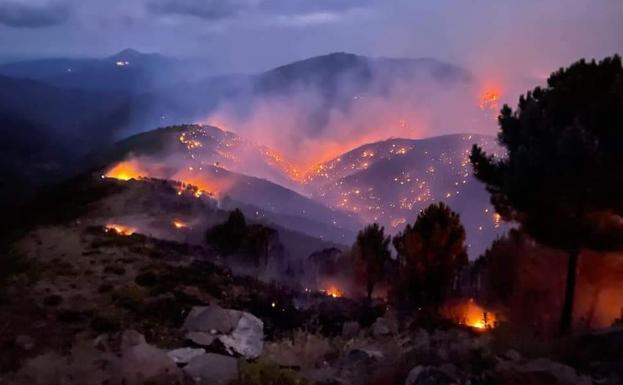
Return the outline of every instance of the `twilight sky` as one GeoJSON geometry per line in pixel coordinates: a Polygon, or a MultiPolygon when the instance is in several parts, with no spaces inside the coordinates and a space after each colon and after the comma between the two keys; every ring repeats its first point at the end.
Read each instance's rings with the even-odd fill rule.
{"type": "Polygon", "coordinates": [[[532,77],[541,77],[552,69],[581,57],[601,57],[623,51],[623,1],[619,0],[228,0],[0,0],[0,57],[105,56],[129,47],[145,52],[157,52],[175,56],[209,59],[220,71],[257,71],[294,60],[335,51],[345,51],[374,56],[434,57],[481,71],[493,71],[532,77]]]}

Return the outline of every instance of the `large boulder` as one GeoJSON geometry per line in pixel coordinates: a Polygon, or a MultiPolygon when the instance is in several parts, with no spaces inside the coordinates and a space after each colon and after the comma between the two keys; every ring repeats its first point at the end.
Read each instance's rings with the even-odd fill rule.
{"type": "Polygon", "coordinates": [[[242,312],[234,310],[225,309],[217,305],[204,306],[193,307],[191,311],[186,318],[183,327],[186,330],[190,332],[203,332],[213,334],[226,334],[231,332],[236,326],[241,316],[242,312]]]}
{"type": "Polygon", "coordinates": [[[249,313],[243,312],[234,330],[229,334],[220,336],[219,339],[229,352],[234,351],[249,359],[257,358],[262,353],[263,347],[263,322],[258,318],[249,313]]]}
{"type": "Polygon", "coordinates": [[[211,353],[207,353],[196,357],[191,360],[188,365],[183,368],[183,371],[195,381],[195,383],[209,385],[223,385],[228,384],[239,376],[239,369],[237,359],[228,356],[211,353]]]}
{"type": "Polygon", "coordinates": [[[186,347],[185,348],[181,348],[169,351],[167,354],[175,363],[179,365],[183,365],[187,364],[194,358],[198,356],[202,355],[206,353],[205,349],[200,348],[198,349],[186,347]]]}
{"type": "Polygon", "coordinates": [[[257,358],[263,351],[263,322],[252,314],[236,310],[226,309],[216,305],[211,305],[204,307],[194,307],[186,318],[183,327],[187,332],[186,338],[202,346],[209,346],[217,339],[222,343],[227,351],[231,354],[237,353],[249,359],[257,358]]]}
{"type": "Polygon", "coordinates": [[[198,345],[203,346],[209,346],[214,342],[217,337],[216,336],[209,333],[203,332],[188,332],[185,337],[187,339],[193,342],[198,345]]]}

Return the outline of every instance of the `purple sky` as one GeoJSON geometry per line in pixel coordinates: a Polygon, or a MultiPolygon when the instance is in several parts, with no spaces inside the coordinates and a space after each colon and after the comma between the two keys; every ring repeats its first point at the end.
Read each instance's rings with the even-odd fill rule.
{"type": "Polygon", "coordinates": [[[146,52],[157,52],[177,56],[209,59],[220,71],[256,71],[294,60],[334,51],[345,51],[374,56],[432,57],[483,71],[499,71],[537,77],[581,57],[600,57],[623,51],[623,0],[296,0],[0,0],[0,56],[27,57],[56,56],[103,56],[130,47],[146,52]]]}

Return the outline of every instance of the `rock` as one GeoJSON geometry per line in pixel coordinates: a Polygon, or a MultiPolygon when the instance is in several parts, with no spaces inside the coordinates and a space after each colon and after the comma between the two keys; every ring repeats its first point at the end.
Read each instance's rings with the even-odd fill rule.
{"type": "Polygon", "coordinates": [[[187,348],[182,348],[169,351],[167,354],[176,364],[186,364],[190,362],[194,358],[201,355],[205,354],[207,352],[201,348],[197,349],[191,348],[185,347],[187,348]]]}
{"type": "Polygon", "coordinates": [[[130,330],[123,333],[121,345],[121,351],[120,372],[123,378],[124,383],[129,384],[142,384],[154,380],[163,381],[167,378],[176,378],[179,372],[176,365],[167,354],[167,352],[146,343],[144,336],[134,330],[130,330]]]}
{"type": "Polygon", "coordinates": [[[353,349],[348,353],[346,357],[345,366],[351,367],[365,365],[369,364],[373,360],[368,353],[360,349],[353,349]]]}
{"type": "Polygon", "coordinates": [[[513,362],[517,362],[521,361],[521,354],[517,351],[513,349],[509,349],[505,354],[505,358],[513,362]]]}
{"type": "Polygon", "coordinates": [[[429,333],[425,330],[423,329],[419,329],[415,334],[415,335],[412,341],[412,348],[418,351],[425,351],[429,349],[430,347],[430,337],[429,333]]]}
{"type": "Polygon", "coordinates": [[[546,359],[540,358],[528,362],[525,367],[527,371],[533,372],[544,371],[551,373],[560,383],[570,385],[591,384],[591,381],[587,378],[583,379],[578,375],[574,369],[566,365],[546,359]]]}
{"type": "Polygon", "coordinates": [[[138,332],[134,330],[127,330],[122,334],[121,343],[121,349],[126,350],[139,345],[145,345],[146,341],[143,335],[138,332]]]}
{"type": "Polygon", "coordinates": [[[201,346],[209,346],[213,343],[216,338],[215,336],[209,333],[203,332],[190,332],[185,335],[185,338],[201,346]]]}
{"type": "Polygon", "coordinates": [[[457,380],[444,371],[440,369],[433,367],[417,366],[410,371],[405,382],[405,385],[448,385],[457,383],[457,380]]]}
{"type": "Polygon", "coordinates": [[[359,349],[366,354],[369,358],[379,360],[384,358],[384,354],[380,351],[379,350],[365,349],[359,349]]]}
{"type": "Polygon", "coordinates": [[[385,319],[381,317],[378,317],[372,326],[372,334],[376,337],[387,335],[390,333],[389,325],[385,319]]]}
{"type": "Polygon", "coordinates": [[[343,324],[342,331],[342,337],[349,339],[352,338],[356,337],[359,333],[360,329],[360,324],[356,321],[348,321],[343,324]]]}
{"type": "Polygon", "coordinates": [[[548,383],[564,385],[588,385],[593,383],[587,376],[579,376],[574,369],[566,365],[543,358],[539,358],[528,362],[522,365],[514,362],[504,361],[499,363],[496,367],[496,372],[503,378],[513,378],[506,383],[515,383],[512,381],[519,381],[518,378],[530,379],[535,378],[551,378],[555,381],[550,380],[548,383]]]}
{"type": "Polygon", "coordinates": [[[35,345],[35,342],[33,338],[29,336],[25,335],[20,335],[15,338],[15,341],[16,345],[22,349],[27,351],[32,350],[35,345]]]}
{"type": "Polygon", "coordinates": [[[238,363],[236,359],[232,357],[212,353],[208,353],[196,357],[191,360],[188,365],[183,368],[183,371],[195,381],[195,383],[210,385],[222,385],[227,384],[238,377],[239,372],[238,363]]]}
{"type": "Polygon", "coordinates": [[[219,339],[229,352],[234,351],[249,359],[257,358],[262,353],[263,347],[263,322],[252,314],[241,311],[241,315],[235,328],[230,334],[219,336],[219,339]]]}
{"type": "Polygon", "coordinates": [[[205,332],[213,334],[226,334],[231,332],[236,326],[242,314],[241,311],[224,309],[217,305],[211,305],[206,307],[200,306],[193,307],[191,311],[186,318],[184,322],[183,328],[188,331],[193,332],[205,332]]]}

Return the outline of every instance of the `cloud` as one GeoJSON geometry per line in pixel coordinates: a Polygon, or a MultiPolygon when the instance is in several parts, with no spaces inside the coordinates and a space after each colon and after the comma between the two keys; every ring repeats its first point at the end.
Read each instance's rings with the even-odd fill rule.
{"type": "Polygon", "coordinates": [[[312,25],[332,23],[340,21],[341,19],[340,15],[335,13],[325,12],[316,12],[312,13],[304,14],[282,15],[278,15],[274,20],[274,24],[286,26],[298,26],[302,27],[312,25]]]}
{"type": "Polygon", "coordinates": [[[318,24],[335,21],[340,13],[359,7],[376,0],[317,0],[313,1],[307,0],[148,0],[147,7],[152,12],[165,15],[178,15],[193,16],[201,19],[212,20],[220,20],[230,18],[247,11],[252,11],[265,17],[274,17],[280,24],[297,26],[301,25],[318,24]]]}
{"type": "Polygon", "coordinates": [[[69,18],[70,13],[70,9],[67,3],[56,1],[44,2],[40,2],[12,0],[0,0],[0,24],[4,24],[11,27],[20,28],[38,28],[52,26],[62,24],[69,18]]]}
{"type": "Polygon", "coordinates": [[[354,8],[362,8],[376,1],[374,0],[316,0],[312,1],[308,0],[262,0],[258,7],[270,13],[285,14],[310,14],[335,13],[348,11],[354,8]]]}
{"type": "Polygon", "coordinates": [[[258,2],[253,0],[152,0],[147,5],[149,10],[155,13],[166,15],[178,15],[193,16],[201,19],[212,20],[216,20],[225,19],[233,16],[253,6],[258,2]]]}

